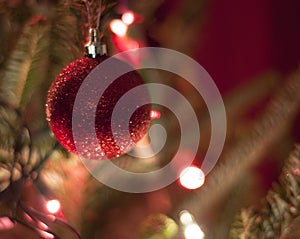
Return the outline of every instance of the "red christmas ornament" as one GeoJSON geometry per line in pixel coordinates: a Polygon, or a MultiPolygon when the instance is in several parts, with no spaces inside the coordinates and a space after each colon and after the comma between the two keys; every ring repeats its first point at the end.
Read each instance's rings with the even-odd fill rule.
{"type": "MultiPolygon", "coordinates": [[[[87,135],[84,131],[84,126],[82,126],[82,132],[80,142],[75,142],[83,144],[87,158],[100,159],[104,157],[103,152],[108,159],[117,157],[129,151],[133,146],[128,139],[129,133],[133,142],[137,142],[147,133],[150,123],[150,113],[151,109],[150,105],[145,105],[136,110],[131,117],[129,124],[129,131],[125,132],[121,130],[118,132],[112,132],[111,119],[114,108],[119,99],[128,91],[133,88],[144,83],[143,80],[136,71],[131,71],[116,79],[104,92],[98,104],[95,119],[95,130],[99,145],[91,145],[88,139],[94,135],[87,135]],[[101,146],[101,151],[97,154],[94,148],[101,146]],[[116,142],[113,135],[117,136],[119,145],[116,142]]],[[[89,73],[93,69],[104,60],[108,58],[107,56],[98,56],[95,58],[85,57],[75,60],[65,67],[52,84],[49,90],[47,99],[46,110],[47,120],[53,133],[62,146],[68,150],[75,153],[77,152],[73,138],[72,127],[72,116],[75,99],[78,91],[82,83],[89,73]]],[[[147,95],[140,95],[137,97],[150,97],[147,95]]],[[[99,76],[99,80],[103,79],[104,76],[99,76]]],[[[128,121],[123,123],[128,125],[128,121]]]]}
{"type": "MultiPolygon", "coordinates": [[[[79,151],[82,156],[91,159],[115,158],[127,152],[133,148],[134,144],[140,140],[147,132],[150,124],[150,114],[151,108],[149,104],[141,107],[136,110],[131,117],[129,122],[121,122],[129,126],[125,130],[117,125],[112,125],[111,119],[114,108],[121,97],[128,91],[135,87],[144,83],[143,79],[134,69],[113,81],[105,90],[98,103],[95,118],[95,131],[98,141],[98,145],[92,145],[90,139],[95,136],[85,132],[85,125],[76,125],[76,128],[80,129],[80,136],[75,145],[72,129],[72,120],[73,108],[78,91],[81,85],[90,72],[99,64],[109,57],[102,54],[106,52],[102,45],[98,45],[97,31],[92,29],[90,33],[91,37],[91,41],[86,48],[88,56],[75,60],[65,67],[54,81],[49,89],[46,106],[46,114],[49,125],[53,133],[62,146],[73,153],[77,153],[76,145],[80,144],[84,148],[84,152],[79,151]],[[117,129],[117,132],[112,132],[112,128],[117,129]],[[118,144],[113,138],[117,136],[118,144]],[[130,134],[132,141],[130,141],[128,135],[130,134]]],[[[145,94],[136,95],[137,101],[145,99],[148,103],[149,95],[145,94]]],[[[119,64],[128,64],[120,60],[113,58],[114,63],[119,64]]],[[[116,69],[107,69],[105,74],[109,74],[116,69]]],[[[98,80],[105,79],[106,75],[101,75],[98,80]]]]}

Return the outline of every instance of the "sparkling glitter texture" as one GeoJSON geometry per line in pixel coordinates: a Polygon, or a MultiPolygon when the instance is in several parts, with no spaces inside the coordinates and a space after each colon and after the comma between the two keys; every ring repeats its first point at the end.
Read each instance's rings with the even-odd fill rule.
{"type": "MultiPolygon", "coordinates": [[[[126,92],[135,87],[144,83],[143,80],[136,71],[131,71],[118,78],[105,90],[98,103],[95,118],[95,131],[99,145],[91,145],[89,138],[94,137],[85,132],[85,126],[81,125],[75,126],[80,129],[80,142],[75,142],[81,144],[85,150],[82,156],[91,159],[103,159],[104,154],[108,159],[116,158],[132,149],[133,143],[128,140],[129,134],[133,142],[137,142],[147,133],[150,123],[150,105],[145,105],[137,109],[131,117],[129,122],[122,122],[128,126],[126,130],[116,127],[111,126],[112,113],[117,102],[126,92]],[[117,137],[119,145],[115,141],[114,137],[117,137]],[[113,133],[112,128],[119,130],[113,133]]],[[[91,70],[104,60],[108,58],[107,56],[100,56],[94,59],[87,57],[80,58],[74,61],[64,68],[52,84],[49,90],[46,105],[46,112],[47,120],[53,133],[62,146],[73,153],[77,153],[72,132],[72,116],[75,99],[80,86],[91,70]]],[[[137,95],[137,103],[141,97],[149,99],[149,95],[137,95]]],[[[107,74],[115,69],[107,69],[106,74],[107,74]]],[[[104,79],[105,76],[99,76],[99,80],[104,79]]]]}

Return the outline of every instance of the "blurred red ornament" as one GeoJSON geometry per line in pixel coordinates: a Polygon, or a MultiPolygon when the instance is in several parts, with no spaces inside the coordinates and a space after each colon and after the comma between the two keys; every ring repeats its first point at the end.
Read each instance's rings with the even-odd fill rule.
{"type": "MultiPolygon", "coordinates": [[[[147,133],[150,123],[150,105],[145,105],[137,109],[130,118],[130,122],[123,122],[130,128],[125,132],[121,130],[118,132],[111,131],[119,126],[112,127],[111,122],[112,114],[118,100],[128,91],[135,87],[144,83],[140,75],[134,70],[125,74],[118,78],[105,90],[98,103],[95,118],[95,131],[99,145],[91,145],[90,140],[94,135],[85,134],[84,125],[75,126],[81,128],[82,132],[80,142],[75,142],[81,144],[85,150],[86,155],[81,155],[90,159],[101,159],[106,158],[111,159],[119,156],[127,152],[132,149],[134,145],[132,142],[136,143],[147,133]],[[101,147],[99,153],[94,149],[101,147]],[[118,143],[115,141],[114,136],[118,138],[118,143]],[[132,141],[128,140],[129,133],[132,141]]],[[[72,152],[77,153],[73,137],[72,128],[72,116],[75,99],[79,89],[83,81],[94,68],[109,56],[97,56],[96,58],[84,57],[76,60],[72,62],[64,68],[52,84],[49,90],[47,99],[46,110],[47,120],[53,133],[62,146],[72,152]]],[[[139,97],[149,98],[149,95],[137,95],[137,101],[139,101],[139,97]]],[[[115,59],[116,63],[125,64],[125,62],[115,59]]],[[[98,80],[104,79],[107,75],[101,75],[98,80]]],[[[116,69],[107,69],[108,74],[116,69]]]]}

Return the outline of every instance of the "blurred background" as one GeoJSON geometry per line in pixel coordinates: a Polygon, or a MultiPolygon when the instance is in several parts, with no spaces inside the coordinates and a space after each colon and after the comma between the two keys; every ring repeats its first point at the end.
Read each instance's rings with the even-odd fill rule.
{"type": "MultiPolygon", "coordinates": [[[[62,69],[72,61],[83,56],[88,34],[87,14],[84,2],[79,0],[0,0],[0,121],[0,238],[77,238],[68,225],[77,229],[82,238],[144,239],[243,238],[299,238],[297,226],[300,174],[299,152],[295,150],[291,161],[291,153],[300,138],[300,75],[298,71],[300,56],[300,2],[296,0],[281,1],[277,0],[230,1],[212,0],[136,0],[102,1],[101,35],[107,44],[109,55],[140,47],[162,47],[172,49],[190,56],[206,69],[215,82],[223,98],[227,116],[227,134],[224,148],[216,167],[207,175],[201,187],[192,190],[178,180],[167,187],[153,192],[137,194],[120,192],[103,185],[89,174],[77,156],[66,151],[57,143],[48,126],[45,114],[45,104],[48,90],[52,82],[62,69]],[[46,205],[54,197],[60,206],[52,212],[46,205]],[[67,226],[44,216],[49,214],[68,222],[67,226]],[[291,184],[279,179],[283,175],[292,175],[291,184]]],[[[200,168],[210,142],[211,125],[207,108],[200,94],[186,80],[165,71],[145,70],[141,73],[147,82],[158,82],[172,87],[185,96],[192,106],[198,118],[201,135],[198,153],[193,162],[194,167],[200,168]]],[[[172,111],[155,104],[151,114],[152,122],[161,124],[168,134],[166,145],[148,164],[128,155],[112,160],[116,165],[129,171],[143,172],[161,167],[172,160],[180,139],[180,127],[172,111]]],[[[99,0],[89,0],[92,16],[97,15],[99,0]]]]}

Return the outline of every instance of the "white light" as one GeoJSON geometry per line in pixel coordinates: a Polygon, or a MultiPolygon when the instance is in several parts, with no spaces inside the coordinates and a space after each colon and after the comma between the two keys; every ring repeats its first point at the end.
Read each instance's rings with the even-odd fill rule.
{"type": "Polygon", "coordinates": [[[196,189],[200,187],[204,184],[205,180],[205,176],[203,172],[200,168],[194,166],[190,166],[182,170],[182,171],[180,174],[180,179],[179,179],[182,186],[188,189],[196,189]]]}
{"type": "Polygon", "coordinates": [[[125,36],[127,32],[127,26],[124,22],[119,19],[115,19],[110,22],[110,28],[112,32],[121,37],[125,36]]]}
{"type": "Polygon", "coordinates": [[[188,211],[185,210],[181,212],[180,215],[180,220],[183,225],[185,225],[193,223],[194,220],[193,217],[188,211]]]}
{"type": "Polygon", "coordinates": [[[203,232],[199,226],[196,224],[194,223],[189,225],[184,228],[184,235],[186,239],[204,239],[205,236],[203,232]]]}
{"type": "Polygon", "coordinates": [[[121,18],[123,22],[127,25],[129,25],[133,23],[135,19],[133,12],[129,11],[128,11],[124,13],[123,12],[122,18],[121,18]]]}
{"type": "Polygon", "coordinates": [[[49,212],[53,214],[57,213],[60,209],[61,205],[59,201],[55,199],[51,200],[50,200],[46,203],[46,207],[49,212]]]}

